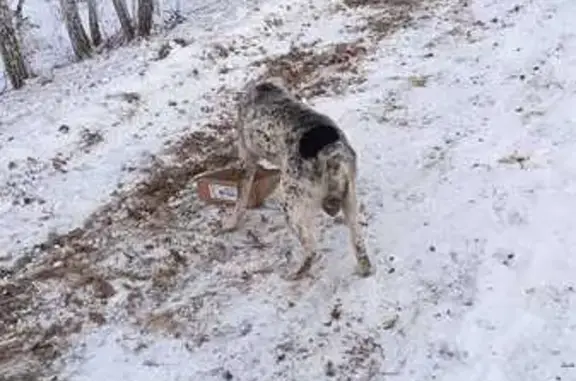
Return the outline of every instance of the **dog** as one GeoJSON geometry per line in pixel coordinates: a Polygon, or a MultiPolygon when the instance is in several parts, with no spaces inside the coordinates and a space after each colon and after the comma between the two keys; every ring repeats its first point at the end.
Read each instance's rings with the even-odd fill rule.
{"type": "Polygon", "coordinates": [[[331,118],[316,111],[289,93],[280,80],[273,78],[268,80],[248,82],[238,100],[237,142],[240,167],[244,176],[241,182],[239,196],[232,213],[223,224],[223,231],[233,231],[237,228],[246,211],[249,193],[254,180],[258,161],[264,159],[280,169],[280,181],[281,207],[288,225],[300,242],[304,257],[294,273],[285,274],[285,279],[296,280],[305,276],[318,256],[315,237],[312,230],[313,216],[321,210],[333,218],[342,210],[357,263],[357,272],[362,276],[368,276],[372,270],[358,218],[358,207],[356,187],[357,157],[343,132],[331,118]]]}

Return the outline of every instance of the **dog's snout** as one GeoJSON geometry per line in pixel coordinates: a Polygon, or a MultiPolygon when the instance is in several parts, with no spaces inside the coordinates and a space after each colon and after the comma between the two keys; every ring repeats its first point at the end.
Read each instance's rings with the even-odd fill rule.
{"type": "Polygon", "coordinates": [[[328,197],[323,200],[322,204],[322,208],[326,213],[332,217],[336,216],[339,212],[341,208],[341,200],[338,199],[333,197],[328,197]]]}

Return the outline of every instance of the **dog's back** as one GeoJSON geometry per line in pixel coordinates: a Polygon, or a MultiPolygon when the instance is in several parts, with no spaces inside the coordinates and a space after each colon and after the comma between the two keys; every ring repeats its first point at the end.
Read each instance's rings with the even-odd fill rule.
{"type": "Polygon", "coordinates": [[[316,193],[320,194],[322,209],[329,215],[336,215],[339,211],[356,172],[356,155],[342,131],[331,118],[314,110],[297,99],[275,80],[248,84],[244,99],[240,106],[240,118],[245,129],[241,132],[247,149],[257,156],[262,157],[280,167],[290,162],[284,170],[290,176],[307,179],[318,189],[316,193]]]}
{"type": "MultiPolygon", "coordinates": [[[[273,142],[280,155],[287,154],[297,154],[306,159],[312,159],[317,156],[321,149],[340,140],[347,140],[342,132],[329,117],[314,110],[296,98],[274,79],[263,82],[249,84],[239,107],[239,118],[242,122],[244,133],[248,135],[258,135],[264,139],[273,142]]],[[[267,142],[266,146],[273,145],[267,142]]],[[[257,139],[253,142],[258,143],[257,139]]]]}

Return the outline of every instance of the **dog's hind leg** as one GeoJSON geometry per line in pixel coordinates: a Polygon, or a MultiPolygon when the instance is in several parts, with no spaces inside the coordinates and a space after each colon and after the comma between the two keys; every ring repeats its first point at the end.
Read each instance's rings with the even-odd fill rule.
{"type": "Polygon", "coordinates": [[[346,196],[343,201],[343,211],[350,234],[350,238],[355,256],[357,261],[357,270],[360,276],[366,277],[371,274],[372,270],[371,262],[367,254],[365,243],[361,230],[362,230],[359,222],[358,207],[355,179],[350,179],[348,186],[348,191],[346,196]]]}
{"type": "Polygon", "coordinates": [[[312,228],[313,216],[312,211],[316,210],[305,202],[305,197],[302,197],[302,190],[299,186],[295,185],[284,186],[283,192],[284,198],[282,204],[282,208],[285,215],[286,222],[288,226],[297,237],[300,244],[300,248],[303,252],[303,258],[295,270],[288,272],[281,277],[287,280],[296,280],[300,279],[306,275],[317,258],[316,240],[312,228]]]}

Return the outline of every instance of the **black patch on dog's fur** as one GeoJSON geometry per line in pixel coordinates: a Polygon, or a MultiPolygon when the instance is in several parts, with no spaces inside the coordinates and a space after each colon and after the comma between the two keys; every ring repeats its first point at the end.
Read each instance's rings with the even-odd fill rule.
{"type": "Polygon", "coordinates": [[[322,200],[322,209],[330,216],[335,217],[341,209],[342,202],[338,198],[332,197],[326,197],[326,198],[322,200]]]}
{"type": "Polygon", "coordinates": [[[336,128],[330,125],[321,124],[308,130],[304,133],[302,135],[299,142],[299,153],[302,158],[309,159],[317,156],[320,151],[325,147],[339,140],[340,137],[336,128]]]}

